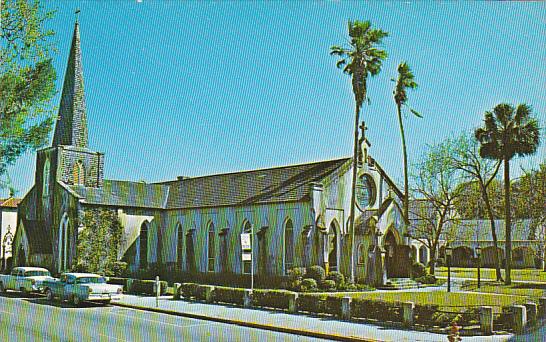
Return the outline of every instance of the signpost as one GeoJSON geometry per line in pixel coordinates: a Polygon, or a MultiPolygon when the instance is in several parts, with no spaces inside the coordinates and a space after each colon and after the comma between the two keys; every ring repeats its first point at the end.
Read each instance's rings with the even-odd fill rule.
{"type": "Polygon", "coordinates": [[[251,233],[242,233],[240,237],[241,237],[242,259],[243,264],[243,268],[244,268],[244,264],[246,261],[250,261],[251,285],[251,291],[253,291],[254,280],[253,259],[252,237],[253,231],[253,226],[251,226],[251,233]]]}

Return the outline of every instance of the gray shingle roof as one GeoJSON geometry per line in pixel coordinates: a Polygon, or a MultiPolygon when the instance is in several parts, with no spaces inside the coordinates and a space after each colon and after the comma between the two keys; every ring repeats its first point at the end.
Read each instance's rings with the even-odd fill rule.
{"type": "MultiPolygon", "coordinates": [[[[491,225],[489,220],[461,220],[455,227],[454,233],[456,237],[456,240],[466,240],[473,241],[477,239],[483,241],[492,241],[491,225]]],[[[531,231],[532,223],[532,219],[525,219],[521,220],[513,220],[512,225],[512,240],[528,240],[531,231]]],[[[502,218],[498,220],[495,220],[495,226],[498,240],[505,241],[505,222],[502,218]]]]}
{"type": "Polygon", "coordinates": [[[152,184],[141,182],[136,182],[112,180],[104,180],[103,187],[100,188],[86,187],[79,185],[65,185],[69,190],[73,192],[82,199],[84,203],[91,204],[125,207],[160,208],[164,208],[167,201],[167,197],[169,192],[169,187],[161,184],[152,184]]]}
{"type": "Polygon", "coordinates": [[[168,209],[210,207],[248,205],[302,200],[309,197],[310,191],[310,183],[319,181],[346,163],[350,161],[350,158],[257,170],[214,175],[183,179],[159,183],[151,183],[109,180],[105,180],[102,188],[85,187],[80,185],[73,185],[61,184],[68,190],[88,204],[105,205],[123,207],[135,207],[168,209]]]}
{"type": "Polygon", "coordinates": [[[167,208],[188,208],[245,205],[292,201],[296,201],[308,198],[311,190],[309,184],[313,182],[319,181],[352,159],[348,158],[341,159],[265,169],[215,175],[185,179],[177,181],[163,183],[171,187],[167,204],[167,208]]]}

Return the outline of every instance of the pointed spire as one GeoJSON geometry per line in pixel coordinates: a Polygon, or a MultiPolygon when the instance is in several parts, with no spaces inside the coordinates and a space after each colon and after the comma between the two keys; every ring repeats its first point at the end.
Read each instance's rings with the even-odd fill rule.
{"type": "Polygon", "coordinates": [[[53,146],[64,145],[69,145],[83,148],[87,148],[88,142],[88,138],[84,86],[80,40],[79,24],[76,16],[75,26],[63,87],[59,111],[53,139],[53,146]]]}

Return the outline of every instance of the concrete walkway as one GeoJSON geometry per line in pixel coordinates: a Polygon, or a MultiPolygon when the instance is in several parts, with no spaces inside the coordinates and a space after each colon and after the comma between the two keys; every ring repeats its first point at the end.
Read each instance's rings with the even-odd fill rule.
{"type": "MultiPolygon", "coordinates": [[[[240,307],[216,304],[208,304],[197,302],[190,302],[183,300],[173,300],[171,296],[163,296],[159,298],[157,308],[155,297],[145,297],[129,295],[124,295],[121,301],[111,303],[141,309],[159,309],[164,313],[190,316],[198,319],[222,321],[227,323],[250,326],[257,328],[294,333],[309,336],[320,337],[329,339],[355,341],[447,341],[447,335],[410,330],[403,330],[397,327],[389,327],[370,324],[346,322],[327,317],[317,317],[300,314],[290,314],[282,312],[256,309],[247,309],[240,307]]],[[[462,341],[504,341],[510,338],[510,335],[485,336],[464,337],[462,341]]]]}

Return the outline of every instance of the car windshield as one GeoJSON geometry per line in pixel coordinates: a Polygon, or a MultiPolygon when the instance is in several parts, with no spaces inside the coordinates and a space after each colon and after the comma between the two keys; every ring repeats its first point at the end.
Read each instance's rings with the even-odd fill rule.
{"type": "Polygon", "coordinates": [[[101,277],[82,277],[76,279],[76,283],[82,284],[89,283],[106,283],[106,282],[105,278],[101,277]]]}
{"type": "Polygon", "coordinates": [[[45,271],[35,270],[33,271],[29,271],[25,272],[25,276],[27,277],[36,276],[50,276],[50,272],[49,271],[45,271]]]}

